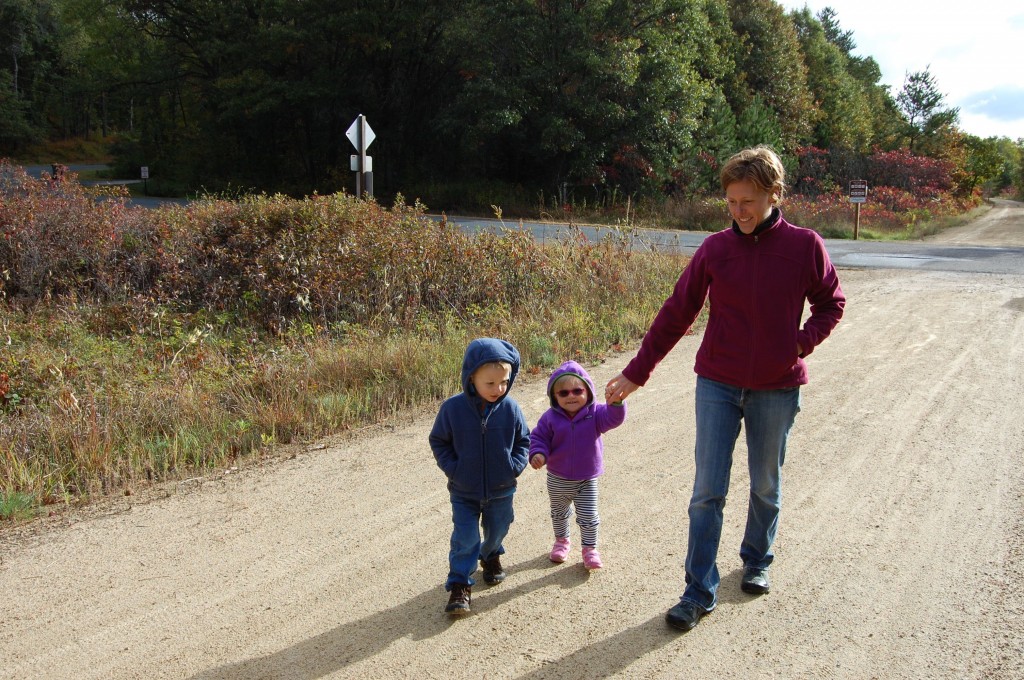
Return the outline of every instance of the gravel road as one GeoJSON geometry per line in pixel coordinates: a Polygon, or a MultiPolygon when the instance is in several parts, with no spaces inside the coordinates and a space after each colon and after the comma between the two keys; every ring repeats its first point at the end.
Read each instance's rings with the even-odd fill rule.
{"type": "MultiPolygon", "coordinates": [[[[341,439],[278,453],[263,465],[234,470],[0,531],[0,678],[815,678],[1024,678],[1024,276],[843,268],[840,273],[849,302],[845,319],[809,360],[811,374],[786,458],[782,517],[770,595],[755,597],[741,593],[738,551],[745,515],[745,449],[740,438],[719,563],[723,578],[719,607],[688,634],[669,630],[662,617],[681,592],[689,494],[693,476],[693,358],[700,336],[685,336],[645,387],[631,397],[628,423],[606,435],[607,469],[600,500],[604,570],[586,573],[575,550],[563,566],[548,562],[551,534],[543,472],[524,471],[505,560],[510,577],[500,586],[475,588],[472,615],[452,622],[442,611],[450,519],[444,481],[427,447],[431,408],[341,439]]],[[[1024,208],[1005,202],[977,223],[942,234],[938,242],[1024,246],[1024,208]]],[[[542,378],[520,381],[513,391],[532,425],[546,407],[542,378]]],[[[631,358],[628,353],[587,369],[601,385],[631,358]]]]}

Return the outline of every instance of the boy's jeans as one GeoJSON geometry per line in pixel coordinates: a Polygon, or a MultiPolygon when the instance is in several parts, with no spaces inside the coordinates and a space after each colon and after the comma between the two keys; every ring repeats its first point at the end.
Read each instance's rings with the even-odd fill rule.
{"type": "Polygon", "coordinates": [[[449,592],[454,583],[474,585],[475,581],[472,577],[480,559],[487,559],[504,553],[503,542],[514,519],[513,500],[515,489],[511,489],[506,496],[480,501],[451,494],[453,528],[449,557],[450,571],[444,588],[449,592]],[[481,542],[481,525],[483,537],[481,542]]]}
{"type": "Polygon", "coordinates": [[[681,599],[690,601],[710,611],[716,604],[720,577],[716,562],[723,522],[723,510],[728,490],[734,449],[741,425],[745,423],[750,483],[750,490],[746,528],[740,552],[744,567],[766,569],[773,560],[772,546],[777,532],[781,498],[781,470],[784,460],[788,434],[800,409],[799,387],[774,390],[749,390],[698,377],[696,391],[696,472],[693,492],[689,507],[689,540],[685,566],[687,587],[681,599]]]}

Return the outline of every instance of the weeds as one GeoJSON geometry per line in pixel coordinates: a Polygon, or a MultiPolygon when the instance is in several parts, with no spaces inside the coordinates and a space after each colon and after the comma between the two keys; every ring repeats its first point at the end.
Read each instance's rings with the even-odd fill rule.
{"type": "Polygon", "coordinates": [[[3,517],[24,517],[21,507],[69,503],[226,466],[278,444],[309,440],[393,416],[455,393],[463,347],[475,335],[497,335],[520,346],[526,372],[539,373],[567,358],[594,358],[642,333],[686,263],[682,258],[634,253],[622,242],[589,243],[578,231],[568,241],[541,246],[516,229],[470,237],[449,223],[424,217],[422,207],[398,202],[390,209],[341,194],[299,200],[259,195],[236,201],[206,200],[190,207],[149,211],[129,209],[115,197],[98,198],[76,186],[39,183],[0,167],[0,271],[4,272],[0,318],[0,494],[3,517]]]}
{"type": "MultiPolygon", "coordinates": [[[[652,222],[711,231],[725,224],[725,205],[720,199],[669,201],[659,207],[649,199],[611,193],[590,204],[544,202],[553,217],[575,221],[599,207],[616,228],[607,240],[594,244],[572,227],[563,241],[543,245],[515,228],[471,236],[398,197],[391,209],[342,194],[295,199],[261,195],[146,211],[127,207],[122,194],[83,190],[77,183],[36,181],[0,162],[0,517],[27,518],[39,505],[69,503],[221,467],[275,445],[312,439],[387,418],[455,393],[463,348],[473,336],[506,337],[521,349],[525,371],[538,374],[568,358],[588,360],[641,336],[685,265],[684,257],[633,251],[629,235],[652,222]]],[[[862,215],[863,234],[889,238],[918,237],[978,203],[940,196],[924,199],[896,189],[874,192],[876,200],[862,215]]],[[[853,209],[843,196],[833,193],[810,200],[794,195],[783,204],[788,219],[831,237],[851,234],[853,209]]],[[[507,207],[490,200],[485,205],[502,220],[507,207]]]]}
{"type": "Polygon", "coordinates": [[[34,517],[37,511],[37,503],[34,497],[30,495],[16,492],[8,493],[0,492],[0,519],[26,520],[34,517]]]}

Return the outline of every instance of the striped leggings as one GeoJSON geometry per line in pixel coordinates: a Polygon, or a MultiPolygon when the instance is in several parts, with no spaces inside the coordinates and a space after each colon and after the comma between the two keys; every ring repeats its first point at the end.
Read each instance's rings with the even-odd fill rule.
{"type": "Polygon", "coordinates": [[[568,520],[572,516],[574,505],[576,513],[576,522],[580,528],[582,546],[587,547],[596,547],[600,520],[597,507],[598,495],[597,478],[585,480],[566,480],[549,472],[547,476],[547,487],[549,495],[554,532],[556,538],[568,538],[569,532],[568,520]]]}

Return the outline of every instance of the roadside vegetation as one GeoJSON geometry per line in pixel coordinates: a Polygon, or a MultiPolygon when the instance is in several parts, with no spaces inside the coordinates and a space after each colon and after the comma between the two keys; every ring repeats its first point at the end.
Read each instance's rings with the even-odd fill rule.
{"type": "Polygon", "coordinates": [[[34,181],[9,164],[0,164],[0,517],[23,517],[48,504],[71,504],[225,466],[279,443],[303,442],[384,418],[454,392],[462,348],[476,334],[502,335],[520,346],[527,370],[539,373],[567,357],[590,359],[640,336],[686,263],[682,256],[636,251],[629,236],[638,227],[715,231],[727,223],[717,175],[722,162],[740,148],[766,142],[781,154],[792,184],[783,208],[789,220],[832,238],[852,237],[855,211],[845,195],[854,178],[870,185],[861,213],[859,238],[917,239],[981,209],[983,196],[1024,194],[1024,140],[973,137],[959,129],[959,117],[928,70],[908,74],[899,92],[890,92],[873,57],[861,55],[833,9],[786,11],[773,0],[634,0],[624,3],[449,2],[351,3],[324,14],[321,2],[20,0],[0,5],[0,43],[12,45],[0,67],[0,155],[36,163],[109,162],[111,179],[137,178],[145,165],[150,195],[206,197],[188,206],[147,211],[128,207],[126,189],[84,190],[74,179],[34,181]],[[612,225],[620,237],[590,244],[572,227],[563,243],[541,245],[514,228],[473,237],[427,214],[425,207],[460,214],[612,225]],[[353,198],[346,125],[361,112],[373,126],[377,202],[353,198]]]}
{"type": "MultiPolygon", "coordinates": [[[[920,238],[965,221],[984,205],[981,189],[974,188],[971,178],[959,173],[954,163],[902,151],[894,152],[877,151],[865,158],[864,176],[871,177],[868,199],[861,206],[859,239],[900,240],[920,238]]],[[[459,208],[470,214],[486,215],[483,205],[501,204],[506,214],[557,221],[703,231],[721,230],[727,210],[720,191],[683,189],[667,194],[651,195],[573,191],[563,199],[539,193],[531,199],[513,186],[477,184],[466,187],[459,208]]],[[[801,147],[797,166],[790,170],[791,184],[782,205],[785,216],[794,223],[817,231],[826,238],[853,238],[857,212],[845,188],[834,179],[829,151],[801,147]]],[[[717,171],[717,165],[710,162],[705,172],[717,171]]],[[[445,190],[454,197],[460,186],[445,190]]]]}
{"type": "MultiPolygon", "coordinates": [[[[206,473],[261,456],[276,445],[305,442],[386,419],[456,392],[462,350],[471,337],[498,334],[521,348],[526,373],[541,374],[567,357],[590,361],[641,336],[685,265],[685,257],[632,246],[637,226],[718,230],[727,223],[724,201],[707,198],[599,205],[570,204],[537,213],[555,219],[601,221],[618,226],[616,237],[592,244],[570,225],[565,241],[541,245],[515,227],[472,236],[399,196],[390,209],[343,193],[295,199],[279,195],[208,197],[187,206],[148,210],[129,207],[121,189],[84,189],[71,173],[61,182],[31,179],[15,165],[0,164],[0,518],[31,517],[45,505],[70,505],[113,494],[131,494],[148,484],[206,473]]],[[[862,238],[914,238],[959,219],[981,203],[979,196],[953,198],[945,173],[930,176],[918,167],[913,186],[874,188],[862,212],[862,238]]],[[[792,194],[783,202],[788,218],[832,238],[851,235],[853,209],[840,190],[830,187],[814,195],[792,194]]]]}
{"type": "Polygon", "coordinates": [[[591,244],[572,229],[564,242],[542,246],[517,229],[471,237],[445,221],[424,217],[422,206],[397,201],[390,209],[343,194],[293,199],[281,196],[253,196],[234,201],[207,199],[190,206],[148,211],[128,208],[115,192],[96,193],[70,181],[57,184],[29,178],[17,168],[0,163],[0,510],[1,517],[26,517],[48,504],[74,504],[102,495],[135,493],[142,485],[223,468],[279,444],[308,441],[393,416],[456,392],[462,351],[470,338],[483,334],[505,336],[522,350],[525,372],[538,374],[568,357],[590,361],[642,333],[686,263],[684,257],[635,251],[624,238],[591,244]]]}
{"type": "Polygon", "coordinates": [[[148,168],[151,194],[186,196],[203,191],[305,195],[353,190],[347,127],[361,113],[373,128],[374,184],[378,200],[390,206],[398,192],[438,210],[487,212],[495,203],[513,218],[572,206],[580,212],[610,206],[658,209],[664,195],[688,207],[695,197],[718,196],[716,167],[738,149],[765,142],[780,153],[793,180],[818,180],[819,187],[795,187],[800,195],[846,189],[852,179],[866,180],[870,186],[896,186],[872,173],[871,156],[902,151],[951,165],[957,197],[1024,190],[1023,140],[979,138],[960,129],[959,110],[947,105],[941,85],[927,69],[907,74],[899,89],[883,83],[880,68],[832,8],[787,10],[773,0],[630,0],[603,2],[454,0],[450,2],[338,3],[255,0],[239,3],[200,0],[7,0],[0,10],[0,156],[66,163],[84,153],[89,140],[110,140],[108,158],[119,176],[138,178],[140,165],[148,168]],[[48,158],[37,153],[49,140],[67,143],[67,155],[48,158]]]}

